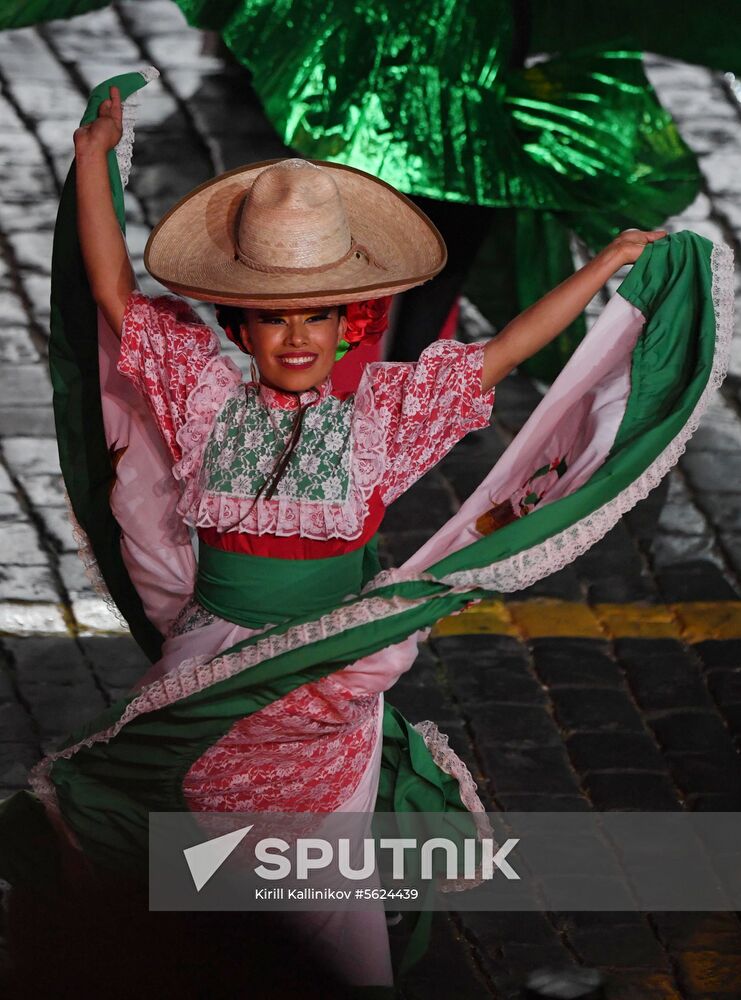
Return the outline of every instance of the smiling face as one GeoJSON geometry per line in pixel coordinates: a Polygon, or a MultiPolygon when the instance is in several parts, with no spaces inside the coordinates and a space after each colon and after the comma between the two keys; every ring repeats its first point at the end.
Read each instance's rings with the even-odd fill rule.
{"type": "Polygon", "coordinates": [[[321,307],[310,310],[300,309],[273,310],[245,309],[245,322],[241,327],[241,335],[245,347],[254,357],[260,372],[261,379],[268,387],[295,392],[301,392],[321,384],[328,376],[334,364],[337,347],[347,328],[346,317],[340,314],[337,307],[321,307]]]}

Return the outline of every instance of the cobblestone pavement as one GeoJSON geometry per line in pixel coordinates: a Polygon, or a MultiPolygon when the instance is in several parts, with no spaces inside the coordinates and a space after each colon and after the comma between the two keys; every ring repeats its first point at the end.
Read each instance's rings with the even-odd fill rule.
{"type": "MultiPolygon", "coordinates": [[[[435,718],[472,768],[488,804],[511,809],[741,809],[741,587],[741,346],[728,380],[669,482],[636,509],[585,557],[505,604],[494,602],[442,624],[392,699],[411,719],[435,718]]],[[[46,365],[51,234],[59,191],[71,159],[71,137],[91,86],[117,70],[156,64],[163,77],[147,88],[139,116],[134,174],[128,196],[129,240],[145,291],[154,287],[141,266],[147,230],[176,198],[217,171],[284,152],[249,96],[245,75],[202,53],[200,39],[169,0],[137,0],[66,23],[0,34],[0,508],[4,565],[0,577],[0,795],[25,786],[28,768],[65,733],[122,694],[144,669],[144,659],[86,580],[66,515],[52,426],[51,391],[46,365]]],[[[408,997],[513,998],[525,972],[542,965],[587,964],[609,973],[611,998],[697,999],[741,996],[741,923],[731,914],[475,914],[438,919],[434,948],[406,987],[408,997]]],[[[671,223],[738,246],[741,239],[741,109],[731,80],[698,68],[649,59],[650,76],[701,159],[705,188],[692,207],[671,223]]],[[[495,424],[463,441],[441,465],[389,511],[382,547],[387,561],[399,561],[416,548],[474,487],[541,397],[536,384],[513,375],[499,388],[495,424]]]]}

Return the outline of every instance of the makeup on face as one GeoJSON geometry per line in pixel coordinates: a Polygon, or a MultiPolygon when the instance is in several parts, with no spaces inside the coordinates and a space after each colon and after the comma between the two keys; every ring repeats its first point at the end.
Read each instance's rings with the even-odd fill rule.
{"type": "Polygon", "coordinates": [[[245,345],[255,358],[262,380],[273,387],[298,392],[320,384],[326,379],[334,363],[337,346],[346,329],[346,317],[339,315],[338,307],[322,307],[310,310],[296,309],[282,311],[249,309],[245,311],[246,324],[241,328],[245,345]]]}

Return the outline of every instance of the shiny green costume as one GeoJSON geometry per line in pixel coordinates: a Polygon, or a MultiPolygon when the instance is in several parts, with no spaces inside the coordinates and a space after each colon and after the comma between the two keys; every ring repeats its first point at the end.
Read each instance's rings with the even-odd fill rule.
{"type": "MultiPolygon", "coordinates": [[[[285,142],[307,157],[349,164],[375,174],[406,193],[451,202],[512,210],[498,215],[486,252],[486,272],[502,275],[493,291],[491,277],[474,285],[475,298],[496,323],[504,323],[572,272],[571,237],[574,233],[595,251],[626,227],[654,228],[689,204],[700,188],[696,161],[658,101],[642,69],[640,51],[645,49],[727,70],[738,70],[741,57],[741,10],[728,0],[708,11],[696,4],[626,2],[607,10],[577,2],[516,4],[509,0],[386,0],[368,5],[341,0],[176,0],[191,25],[219,32],[236,58],[247,68],[269,119],[285,142]],[[517,67],[532,53],[559,53],[524,70],[517,67]]],[[[15,27],[51,17],[66,17],[106,5],[97,0],[28,0],[6,6],[0,27],[15,27]]],[[[533,375],[554,378],[584,333],[581,322],[523,367],[533,375]]]]}

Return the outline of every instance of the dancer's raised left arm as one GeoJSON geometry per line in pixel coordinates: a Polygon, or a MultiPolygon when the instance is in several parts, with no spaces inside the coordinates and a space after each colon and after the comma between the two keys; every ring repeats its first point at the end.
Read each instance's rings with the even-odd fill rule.
{"type": "Polygon", "coordinates": [[[650,231],[628,230],[622,233],[583,267],[515,318],[485,347],[482,377],[482,390],[487,392],[519,364],[536,353],[566,328],[583,310],[604,284],[624,265],[634,263],[647,245],[665,236],[664,230],[650,231]]]}

